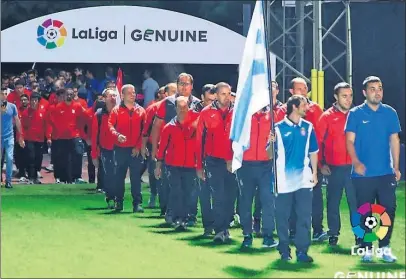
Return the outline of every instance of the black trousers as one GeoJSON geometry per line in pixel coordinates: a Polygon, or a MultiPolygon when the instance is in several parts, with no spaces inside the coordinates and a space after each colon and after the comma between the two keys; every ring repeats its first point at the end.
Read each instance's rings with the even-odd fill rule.
{"type": "Polygon", "coordinates": [[[28,171],[27,154],[26,150],[19,145],[18,142],[15,142],[14,147],[14,160],[16,167],[18,170],[20,176],[25,176],[25,173],[28,171]]]}
{"type": "MultiPolygon", "coordinates": [[[[373,177],[368,177],[352,178],[353,184],[356,192],[357,206],[359,207],[367,203],[374,204],[375,202],[380,205],[383,206],[391,221],[388,231],[384,238],[379,240],[379,248],[389,246],[391,237],[393,230],[395,218],[395,213],[397,204],[396,197],[396,191],[397,183],[394,175],[388,175],[373,177]]],[[[360,226],[362,228],[366,218],[372,214],[368,213],[366,215],[362,216],[360,226]]],[[[365,241],[360,244],[364,247],[371,247],[373,244],[365,241]]],[[[366,233],[370,233],[371,229],[364,228],[366,233]]]]}
{"type": "MultiPolygon", "coordinates": [[[[90,144],[89,146],[84,140],[84,144],[86,145],[86,150],[88,163],[87,167],[89,180],[89,183],[95,183],[96,177],[96,171],[95,167],[91,158],[91,152],[92,148],[90,144]]],[[[98,189],[102,189],[99,184],[99,178],[98,180],[97,187],[98,189]]]]}
{"type": "Polygon", "coordinates": [[[38,165],[40,165],[41,166],[43,158],[43,144],[42,142],[26,141],[26,148],[25,146],[26,151],[25,154],[27,162],[28,170],[28,178],[33,180],[38,179],[37,173],[38,171],[38,165]]]}
{"type": "Polygon", "coordinates": [[[71,184],[75,179],[81,178],[83,158],[84,148],[82,139],[78,138],[68,139],[59,140],[58,160],[60,160],[61,175],[60,180],[71,184]]]}
{"type": "Polygon", "coordinates": [[[62,172],[66,172],[66,170],[62,169],[61,166],[61,151],[62,151],[61,147],[60,140],[56,140],[52,139],[51,150],[51,161],[53,165],[54,172],[54,178],[56,179],[60,179],[64,176],[62,172]]]}

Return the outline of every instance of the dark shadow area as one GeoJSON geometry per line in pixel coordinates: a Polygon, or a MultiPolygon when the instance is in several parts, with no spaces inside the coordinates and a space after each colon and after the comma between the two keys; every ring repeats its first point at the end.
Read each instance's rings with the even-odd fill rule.
{"type": "Polygon", "coordinates": [[[333,254],[344,255],[349,256],[347,255],[351,255],[351,250],[350,248],[346,248],[339,246],[329,246],[322,250],[322,253],[333,254]]]}
{"type": "Polygon", "coordinates": [[[258,277],[264,272],[253,269],[246,268],[235,266],[229,266],[223,269],[223,270],[230,275],[236,278],[253,278],[258,277]]]}
{"type": "Polygon", "coordinates": [[[103,212],[99,214],[108,215],[123,215],[134,214],[131,212],[124,212],[126,211],[119,212],[112,210],[114,211],[104,212],[103,212]]]}
{"type": "Polygon", "coordinates": [[[394,272],[395,270],[400,271],[404,271],[406,268],[405,264],[395,263],[387,263],[381,262],[375,261],[377,262],[369,263],[358,263],[354,268],[355,271],[360,271],[381,272],[394,272]]]}
{"type": "Polygon", "coordinates": [[[161,231],[157,230],[152,230],[150,231],[157,234],[166,235],[174,235],[178,234],[187,233],[187,231],[183,230],[176,230],[172,229],[174,230],[164,230],[166,231],[159,230],[161,231]]]}
{"type": "Polygon", "coordinates": [[[212,238],[205,238],[202,236],[193,236],[195,237],[184,238],[178,239],[181,240],[185,240],[189,242],[189,245],[193,246],[213,248],[218,248],[230,245],[237,245],[238,243],[238,241],[231,239],[223,243],[214,242],[212,238]]]}
{"type": "Polygon", "coordinates": [[[203,234],[199,234],[201,235],[196,235],[188,237],[181,238],[178,240],[187,241],[195,241],[208,240],[213,239],[213,236],[203,236],[203,234]]]}
{"type": "Polygon", "coordinates": [[[295,258],[288,262],[278,259],[268,266],[267,269],[283,270],[285,271],[298,272],[307,270],[312,269],[320,268],[321,267],[317,264],[313,263],[298,263],[295,258]]]}
{"type": "Polygon", "coordinates": [[[244,247],[244,248],[237,246],[238,247],[233,247],[233,248],[224,252],[224,253],[229,254],[234,254],[238,255],[242,254],[251,255],[260,255],[272,253],[278,251],[274,248],[259,248],[249,247],[251,248],[244,247]]]}
{"type": "Polygon", "coordinates": [[[79,190],[84,191],[90,191],[88,192],[92,191],[90,192],[96,192],[95,188],[83,188],[79,190]]]}
{"type": "Polygon", "coordinates": [[[159,229],[168,228],[172,228],[172,225],[167,223],[159,223],[161,224],[148,225],[142,226],[140,227],[147,228],[152,228],[159,229]]]}
{"type": "Polygon", "coordinates": [[[164,219],[164,217],[157,215],[152,215],[148,216],[142,215],[138,215],[135,217],[143,219],[164,219]]]}
{"type": "Polygon", "coordinates": [[[103,207],[88,207],[82,208],[82,210],[91,211],[107,210],[109,210],[107,207],[107,206],[103,207]]]}

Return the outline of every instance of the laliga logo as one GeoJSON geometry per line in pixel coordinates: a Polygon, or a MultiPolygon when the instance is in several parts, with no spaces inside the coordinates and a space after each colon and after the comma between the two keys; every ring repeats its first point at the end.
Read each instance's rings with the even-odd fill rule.
{"type": "Polygon", "coordinates": [[[385,212],[386,208],[378,204],[365,203],[358,208],[357,212],[351,213],[351,218],[352,230],[354,234],[365,242],[370,243],[377,240],[381,240],[387,235],[389,228],[392,224],[389,216],[387,212],[385,212]],[[376,217],[371,214],[376,214],[380,216],[380,220],[381,224],[379,228],[376,232],[372,231],[374,229],[378,226],[378,221],[376,217]]]}
{"type": "Polygon", "coordinates": [[[38,26],[37,31],[37,41],[43,46],[47,49],[53,49],[59,47],[63,45],[67,36],[67,32],[65,27],[64,27],[62,22],[57,20],[47,19],[42,24],[38,26]]]}

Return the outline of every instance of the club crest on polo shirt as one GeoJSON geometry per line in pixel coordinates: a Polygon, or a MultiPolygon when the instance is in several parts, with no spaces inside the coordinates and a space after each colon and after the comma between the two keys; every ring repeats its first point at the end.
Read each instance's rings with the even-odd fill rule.
{"type": "Polygon", "coordinates": [[[73,115],[75,112],[75,110],[73,108],[72,111],[73,115]]]}
{"type": "Polygon", "coordinates": [[[300,132],[301,132],[302,137],[303,136],[306,136],[306,131],[304,127],[302,127],[300,132]]]}

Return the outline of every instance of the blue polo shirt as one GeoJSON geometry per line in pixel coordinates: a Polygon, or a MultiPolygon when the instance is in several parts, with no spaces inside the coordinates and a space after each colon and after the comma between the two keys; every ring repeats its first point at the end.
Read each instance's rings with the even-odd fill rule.
{"type": "MultiPolygon", "coordinates": [[[[392,163],[392,158],[390,148],[390,136],[401,131],[399,119],[396,111],[391,106],[381,103],[376,111],[374,111],[365,103],[351,109],[348,115],[345,128],[345,132],[351,132],[355,133],[355,142],[354,144],[356,153],[359,159],[366,167],[365,177],[373,177],[386,175],[394,173],[392,163]]],[[[354,168],[353,167],[352,177],[363,177],[354,172],[354,168]]]]}
{"type": "Polygon", "coordinates": [[[1,128],[1,138],[2,140],[6,140],[14,137],[13,128],[13,122],[14,118],[18,115],[17,109],[15,105],[9,102],[7,102],[7,104],[5,108],[1,108],[1,121],[2,119],[1,128]]]}
{"type": "Polygon", "coordinates": [[[309,154],[318,152],[318,145],[313,125],[302,118],[297,125],[285,117],[283,121],[278,122],[275,126],[276,142],[275,147],[277,175],[277,183],[279,193],[289,193],[304,188],[312,188],[314,183],[310,182],[313,178],[310,166],[310,159],[309,154]]]}

